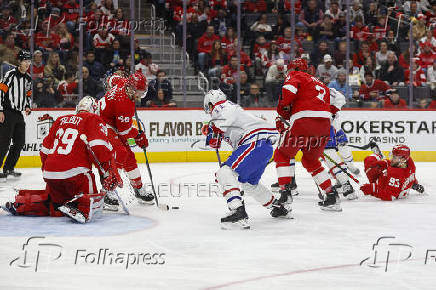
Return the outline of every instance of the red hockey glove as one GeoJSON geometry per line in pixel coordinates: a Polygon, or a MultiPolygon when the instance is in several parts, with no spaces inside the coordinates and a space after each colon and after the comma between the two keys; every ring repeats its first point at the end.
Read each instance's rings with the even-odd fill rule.
{"type": "Polygon", "coordinates": [[[136,145],[142,148],[145,148],[149,146],[148,141],[144,132],[141,131],[135,138],[134,137],[136,145]]]}
{"type": "Polygon", "coordinates": [[[288,129],[288,126],[283,122],[281,117],[276,117],[276,128],[280,134],[284,132],[288,129]]]}
{"type": "Polygon", "coordinates": [[[105,171],[102,184],[103,188],[109,191],[110,191],[114,190],[117,186],[119,187],[123,187],[123,182],[116,167],[114,158],[112,156],[112,159],[108,162],[102,164],[102,166],[105,171]]]}
{"type": "Polygon", "coordinates": [[[280,104],[280,101],[277,107],[277,113],[282,117],[287,120],[289,120],[291,116],[291,107],[289,106],[284,106],[280,104]]]}
{"type": "Polygon", "coordinates": [[[213,134],[212,138],[209,139],[209,144],[208,144],[211,148],[215,149],[219,149],[221,147],[222,135],[220,134],[213,134]]]}
{"type": "Polygon", "coordinates": [[[372,183],[368,184],[365,184],[360,187],[360,190],[366,195],[374,195],[376,192],[376,184],[372,183]]]}

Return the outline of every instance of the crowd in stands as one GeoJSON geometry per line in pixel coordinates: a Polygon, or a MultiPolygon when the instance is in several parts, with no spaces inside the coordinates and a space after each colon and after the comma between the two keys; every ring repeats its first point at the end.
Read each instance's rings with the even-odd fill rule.
{"type": "MultiPolygon", "coordinates": [[[[217,0],[210,1],[190,0],[187,3],[187,49],[196,71],[200,71],[208,77],[211,84],[215,84],[236,100],[238,69],[238,41],[240,41],[240,89],[241,101],[244,106],[275,106],[290,58],[291,44],[295,47],[294,52],[296,57],[306,58],[311,65],[312,73],[328,85],[341,91],[348,97],[350,106],[387,107],[403,107],[407,105],[401,98],[408,99],[407,87],[411,81],[414,86],[414,105],[421,108],[425,107],[436,108],[436,0],[406,1],[402,0],[352,1],[350,9],[350,61],[348,65],[349,87],[346,86],[347,67],[346,62],[346,54],[347,50],[346,1],[336,0],[295,0],[295,36],[293,40],[290,25],[290,1],[276,0],[249,0],[241,1],[241,39],[237,38],[237,1],[217,0]],[[409,53],[409,23],[412,23],[412,58],[409,53]],[[397,95],[403,96],[397,101],[397,95]]],[[[183,17],[182,0],[154,0],[159,15],[165,18],[176,34],[178,44],[182,45],[183,17]]]]}
{"type": "MultiPolygon", "coordinates": [[[[79,38],[80,9],[79,1],[71,0],[35,0],[36,29],[34,33],[34,47],[32,67],[33,89],[33,106],[38,107],[74,107],[78,100],[79,38]]],[[[98,98],[104,95],[104,81],[107,76],[117,71],[130,72],[130,36],[128,16],[129,11],[125,11],[118,6],[118,0],[84,0],[83,21],[85,27],[84,32],[84,51],[82,72],[83,80],[83,94],[98,98]]],[[[0,0],[0,77],[10,69],[17,65],[17,55],[21,48],[30,50],[30,8],[31,0],[20,0],[16,1],[0,0]]],[[[172,96],[171,84],[165,78],[165,71],[160,71],[157,65],[152,64],[151,54],[140,47],[138,41],[135,41],[135,70],[141,71],[147,78],[150,88],[147,93],[138,105],[149,106],[175,106],[172,96]]]]}
{"type": "MultiPolygon", "coordinates": [[[[295,56],[305,58],[309,61],[312,73],[328,85],[343,92],[349,100],[348,106],[388,107],[390,101],[393,107],[401,107],[408,102],[407,85],[414,84],[414,106],[436,108],[436,0],[406,1],[402,0],[352,1],[350,12],[351,61],[346,66],[346,0],[295,0],[295,35],[293,40],[290,25],[290,1],[278,0],[241,0],[241,39],[237,37],[237,0],[187,0],[187,49],[196,71],[205,73],[214,88],[219,87],[235,101],[239,92],[241,104],[248,107],[275,106],[280,93],[293,46],[295,56]],[[412,57],[409,52],[409,21],[412,25],[412,57]],[[349,77],[349,86],[345,85],[347,72],[349,77]],[[240,71],[240,84],[238,87],[238,71],[240,71]],[[396,100],[395,94],[400,95],[400,101],[396,100]]],[[[79,1],[71,0],[35,0],[36,28],[34,35],[34,51],[33,55],[34,103],[36,107],[62,107],[75,105],[78,93],[79,1]]],[[[116,71],[130,72],[131,63],[128,12],[119,7],[118,0],[84,0],[84,60],[82,69],[84,94],[99,98],[104,95],[104,77],[116,71]]],[[[30,49],[30,0],[0,0],[0,75],[17,64],[16,55],[21,48],[30,49]]],[[[137,40],[135,46],[134,67],[145,75],[149,83],[147,94],[138,105],[145,106],[174,106],[172,85],[166,73],[153,63],[151,54],[142,48],[137,40]]],[[[183,0],[150,0],[157,8],[158,16],[165,18],[167,25],[175,31],[177,44],[182,45],[183,0]]]]}

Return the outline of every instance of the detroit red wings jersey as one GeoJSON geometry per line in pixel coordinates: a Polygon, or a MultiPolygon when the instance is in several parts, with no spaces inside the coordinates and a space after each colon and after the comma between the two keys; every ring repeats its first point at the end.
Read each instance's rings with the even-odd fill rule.
{"type": "Polygon", "coordinates": [[[330,91],[323,83],[316,78],[306,73],[298,71],[292,71],[288,73],[282,88],[282,94],[277,109],[278,113],[283,117],[290,120],[291,127],[295,120],[306,117],[312,117],[329,118],[331,117],[330,108],[330,91]],[[282,107],[290,106],[292,111],[284,111],[282,107]]]}
{"type": "Polygon", "coordinates": [[[99,113],[104,122],[117,132],[124,143],[127,139],[136,137],[138,134],[138,130],[132,126],[133,119],[135,112],[135,103],[127,95],[125,86],[127,79],[123,78],[121,79],[117,78],[112,87],[99,102],[99,113]]]}
{"type": "Polygon", "coordinates": [[[365,158],[364,164],[365,166],[365,171],[371,184],[370,190],[372,195],[383,200],[391,201],[394,198],[402,198],[407,196],[412,185],[417,182],[415,175],[416,168],[412,158],[408,159],[406,168],[391,167],[391,160],[383,159],[376,155],[372,155],[365,158]]]}
{"type": "Polygon", "coordinates": [[[49,179],[66,179],[87,172],[92,168],[93,158],[89,153],[85,144],[80,137],[83,133],[87,138],[89,144],[95,153],[100,163],[106,162],[110,160],[112,155],[112,147],[107,137],[107,129],[101,118],[97,115],[86,112],[68,115],[60,117],[56,120],[43,142],[40,152],[42,163],[43,177],[49,179]]]}

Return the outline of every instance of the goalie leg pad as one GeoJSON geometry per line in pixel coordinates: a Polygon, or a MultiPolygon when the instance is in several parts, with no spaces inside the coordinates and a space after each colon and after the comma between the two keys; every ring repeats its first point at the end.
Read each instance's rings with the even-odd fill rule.
{"type": "Polygon", "coordinates": [[[49,198],[48,193],[44,190],[20,190],[15,198],[15,204],[17,215],[34,216],[49,216],[50,214],[49,198]]]}

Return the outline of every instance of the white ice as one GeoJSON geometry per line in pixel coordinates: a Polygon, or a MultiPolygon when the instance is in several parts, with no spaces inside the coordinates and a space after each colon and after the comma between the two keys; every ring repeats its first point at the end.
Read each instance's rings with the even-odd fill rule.
{"type": "MultiPolygon", "coordinates": [[[[356,201],[342,200],[343,213],[321,212],[317,205],[317,190],[311,178],[297,162],[297,182],[300,195],[293,200],[294,220],[276,220],[250,197],[246,197],[246,208],[249,215],[252,229],[244,231],[222,231],[218,221],[226,212],[225,202],[214,185],[214,173],[217,168],[217,163],[168,163],[163,164],[151,164],[155,185],[160,184],[162,202],[181,208],[164,213],[155,207],[137,206],[132,209],[133,215],[106,213],[92,224],[73,224],[65,218],[49,218],[13,217],[0,210],[0,289],[372,289],[436,289],[436,209],[435,163],[417,163],[417,178],[425,187],[428,195],[420,195],[413,191],[408,199],[388,202],[362,196],[356,201]],[[94,255],[84,256],[105,248],[112,253],[164,253],[161,265],[146,265],[142,263],[126,266],[125,261],[119,260],[122,264],[92,263],[94,255]],[[374,264],[373,244],[382,236],[396,237],[382,239],[377,247],[377,263],[374,264]],[[34,239],[23,249],[23,245],[32,235],[45,237],[34,239]],[[36,256],[39,252],[38,267],[35,273],[36,256]],[[386,256],[389,251],[389,260],[386,273],[386,256]],[[371,258],[359,265],[367,257],[371,258]]],[[[23,178],[0,185],[0,203],[13,197],[12,188],[40,189],[44,187],[39,169],[22,169],[23,178]]],[[[263,183],[268,186],[275,181],[275,168],[269,165],[262,179],[263,183]]],[[[142,176],[147,176],[146,167],[141,165],[142,176]]]]}

